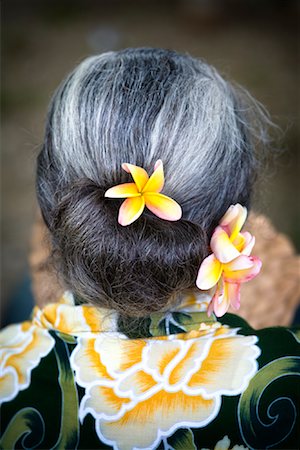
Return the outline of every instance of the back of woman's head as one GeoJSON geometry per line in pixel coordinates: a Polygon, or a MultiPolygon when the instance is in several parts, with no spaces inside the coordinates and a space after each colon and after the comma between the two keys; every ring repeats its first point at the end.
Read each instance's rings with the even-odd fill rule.
{"type": "Polygon", "coordinates": [[[87,58],[65,80],[54,95],[49,111],[44,144],[38,158],[37,177],[38,198],[45,221],[51,233],[55,260],[65,284],[80,300],[121,311],[130,316],[139,316],[169,307],[181,293],[194,287],[199,265],[208,252],[208,244],[211,232],[230,204],[239,203],[248,206],[258,164],[256,141],[264,138],[263,112],[250,97],[224,80],[213,68],[200,60],[171,51],[156,49],[130,49],[87,58]],[[163,193],[175,199],[182,207],[182,219],[176,222],[163,221],[146,209],[139,220],[124,228],[117,223],[118,210],[122,200],[104,198],[105,191],[114,185],[131,181],[130,176],[122,170],[121,163],[126,162],[140,166],[151,172],[157,159],[163,159],[165,174],[165,185],[163,193]]]}

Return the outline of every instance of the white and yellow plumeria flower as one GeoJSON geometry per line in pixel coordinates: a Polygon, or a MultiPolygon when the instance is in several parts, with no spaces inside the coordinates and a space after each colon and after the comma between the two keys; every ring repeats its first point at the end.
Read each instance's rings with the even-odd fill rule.
{"type": "Polygon", "coordinates": [[[231,205],[221,220],[219,225],[215,230],[212,236],[210,244],[213,253],[204,259],[200,267],[196,283],[198,288],[202,290],[207,290],[217,285],[217,288],[208,308],[209,315],[214,311],[216,316],[220,317],[226,313],[230,305],[235,309],[238,309],[240,305],[240,284],[248,281],[255,277],[259,272],[262,264],[259,258],[250,255],[256,239],[248,232],[240,232],[247,216],[247,209],[239,204],[231,205]]]}
{"type": "Polygon", "coordinates": [[[158,160],[155,165],[153,174],[149,177],[146,171],[142,167],[127,163],[122,163],[122,168],[127,172],[131,174],[134,182],[121,184],[108,189],[105,193],[105,197],[116,198],[127,198],[122,204],[119,211],[118,221],[121,225],[125,226],[130,224],[139,218],[143,211],[145,206],[156,215],[162,219],[172,221],[180,220],[182,213],[181,208],[179,204],[169,197],[160,193],[164,185],[164,174],[162,161],[158,160]]]}

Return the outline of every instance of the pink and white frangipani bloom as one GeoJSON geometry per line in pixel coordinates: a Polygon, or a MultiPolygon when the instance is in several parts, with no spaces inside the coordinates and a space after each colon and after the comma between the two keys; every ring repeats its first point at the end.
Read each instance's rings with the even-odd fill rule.
{"type": "Polygon", "coordinates": [[[218,318],[226,313],[230,305],[235,309],[240,308],[240,284],[248,281],[255,277],[259,272],[262,264],[260,258],[250,255],[256,239],[248,232],[240,232],[247,216],[247,209],[239,204],[235,204],[230,206],[213,233],[210,243],[210,246],[213,253],[204,259],[199,269],[196,284],[199,289],[204,290],[208,290],[216,286],[216,289],[208,308],[209,317],[213,311],[218,318]]]}
{"type": "Polygon", "coordinates": [[[119,209],[118,221],[120,225],[125,226],[130,224],[139,218],[146,206],[151,211],[161,219],[172,221],[176,221],[180,219],[182,215],[182,211],[180,205],[175,201],[169,197],[160,193],[164,185],[164,174],[162,161],[158,160],[155,165],[153,174],[149,177],[146,171],[142,167],[127,163],[123,163],[122,167],[126,172],[131,174],[134,182],[121,184],[108,189],[105,193],[105,197],[116,198],[126,198],[119,209]]]}

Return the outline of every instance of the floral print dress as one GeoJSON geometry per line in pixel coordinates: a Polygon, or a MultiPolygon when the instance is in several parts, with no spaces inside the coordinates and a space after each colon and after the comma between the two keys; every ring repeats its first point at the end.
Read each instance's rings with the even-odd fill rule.
{"type": "Polygon", "coordinates": [[[75,302],[72,293],[66,292],[60,302],[47,305],[42,310],[35,306],[31,321],[7,326],[0,334],[0,359],[1,449],[112,449],[116,450],[149,449],[165,450],[299,448],[299,418],[300,332],[296,330],[278,327],[255,331],[240,317],[228,313],[217,321],[214,316],[208,317],[206,311],[210,298],[203,294],[184,296],[179,307],[166,313],[156,313],[139,320],[126,320],[116,313],[75,302]]]}

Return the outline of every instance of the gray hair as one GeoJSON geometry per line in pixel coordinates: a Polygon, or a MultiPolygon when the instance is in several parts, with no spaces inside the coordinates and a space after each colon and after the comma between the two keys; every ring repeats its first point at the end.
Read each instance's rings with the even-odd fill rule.
{"type": "Polygon", "coordinates": [[[266,123],[268,119],[262,107],[244,91],[224,80],[215,69],[201,60],[169,50],[140,48],[111,52],[87,58],[68,76],[55,93],[49,108],[44,145],[38,157],[37,170],[37,194],[45,221],[52,235],[54,252],[65,284],[83,301],[118,310],[132,317],[167,308],[182,291],[193,288],[200,263],[208,253],[208,244],[211,232],[229,206],[238,202],[249,207],[250,196],[260,160],[260,147],[267,142],[266,123]],[[165,185],[163,193],[175,199],[182,206],[183,216],[179,222],[162,221],[147,210],[133,225],[122,227],[116,221],[121,201],[104,198],[104,192],[112,186],[132,180],[120,167],[123,162],[139,165],[151,173],[157,159],[162,159],[165,171],[165,185]]]}

